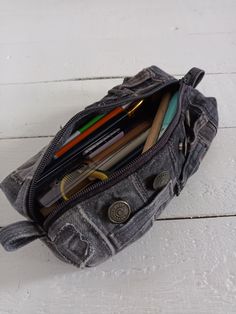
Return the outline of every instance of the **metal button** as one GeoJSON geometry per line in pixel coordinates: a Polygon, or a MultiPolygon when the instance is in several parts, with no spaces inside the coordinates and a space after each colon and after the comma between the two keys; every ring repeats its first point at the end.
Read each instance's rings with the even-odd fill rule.
{"type": "Polygon", "coordinates": [[[108,217],[111,222],[116,223],[123,223],[128,220],[129,217],[131,213],[131,209],[128,203],[124,201],[119,201],[115,202],[109,207],[108,212],[108,217]]]}
{"type": "Polygon", "coordinates": [[[185,157],[187,155],[188,147],[188,142],[186,138],[181,142],[179,142],[179,151],[182,151],[185,157]]]}
{"type": "Polygon", "coordinates": [[[155,178],[153,182],[153,187],[155,191],[156,189],[156,191],[161,189],[165,186],[167,185],[167,184],[170,180],[170,175],[168,171],[164,171],[160,173],[155,177],[155,178]]]}

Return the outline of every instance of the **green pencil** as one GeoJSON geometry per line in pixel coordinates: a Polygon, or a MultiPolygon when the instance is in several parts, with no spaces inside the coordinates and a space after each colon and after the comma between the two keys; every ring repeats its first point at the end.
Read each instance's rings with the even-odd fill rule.
{"type": "Polygon", "coordinates": [[[65,145],[72,140],[77,136],[85,131],[99,120],[106,114],[101,114],[99,115],[98,115],[93,118],[80,128],[70,136],[64,144],[63,146],[65,145]]]}

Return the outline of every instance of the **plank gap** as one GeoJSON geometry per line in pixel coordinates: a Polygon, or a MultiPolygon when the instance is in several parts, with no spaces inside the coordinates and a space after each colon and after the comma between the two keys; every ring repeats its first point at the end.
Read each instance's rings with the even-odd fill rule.
{"type": "Polygon", "coordinates": [[[228,218],[232,217],[236,217],[236,214],[225,214],[223,215],[209,215],[193,216],[176,217],[164,218],[159,218],[155,219],[155,221],[159,221],[178,220],[185,220],[202,219],[210,219],[223,218],[227,217],[228,218]]]}
{"type": "MultiPolygon", "coordinates": [[[[101,76],[95,77],[97,76],[92,77],[72,78],[64,79],[52,80],[32,81],[21,82],[5,83],[0,83],[0,86],[24,85],[43,84],[54,83],[71,82],[82,81],[101,80],[106,80],[119,79],[123,79],[130,75],[123,75],[121,76],[101,76]]],[[[206,72],[205,75],[235,75],[236,73],[235,71],[231,71],[233,72],[206,72]]],[[[175,77],[180,77],[184,76],[187,72],[185,73],[169,74],[175,77]]]]}
{"type": "MultiPolygon", "coordinates": [[[[56,133],[55,135],[41,135],[29,136],[7,137],[0,137],[0,141],[3,140],[7,140],[24,139],[32,139],[36,138],[34,139],[41,138],[51,138],[55,137],[56,133]]],[[[236,127],[236,126],[224,126],[222,127],[218,127],[218,129],[235,129],[236,127]]]]}

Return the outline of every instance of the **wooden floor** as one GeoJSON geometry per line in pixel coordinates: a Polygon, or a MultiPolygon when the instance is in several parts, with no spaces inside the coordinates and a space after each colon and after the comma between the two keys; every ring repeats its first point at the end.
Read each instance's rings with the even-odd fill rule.
{"type": "MultiPolygon", "coordinates": [[[[179,78],[195,65],[206,70],[206,76],[198,88],[208,96],[215,96],[218,100],[220,123],[218,134],[198,173],[190,179],[182,195],[171,203],[149,233],[136,243],[99,267],[80,271],[57,260],[39,240],[14,253],[7,253],[0,247],[0,314],[68,314],[152,314],[157,313],[172,314],[223,314],[236,313],[236,0],[184,0],[76,1],[55,0],[51,1],[0,1],[0,180],[43,146],[71,116],[87,105],[101,98],[110,87],[121,82],[123,76],[135,74],[144,67],[154,64],[179,78]]],[[[0,226],[22,219],[11,207],[1,192],[0,197],[0,226]]]]}

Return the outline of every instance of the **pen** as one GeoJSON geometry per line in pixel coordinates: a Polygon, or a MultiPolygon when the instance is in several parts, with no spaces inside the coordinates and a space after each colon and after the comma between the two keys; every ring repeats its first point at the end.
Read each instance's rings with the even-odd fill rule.
{"type": "Polygon", "coordinates": [[[111,158],[113,154],[119,151],[122,147],[136,139],[136,138],[150,127],[150,123],[148,121],[144,121],[129,131],[126,135],[110,146],[105,150],[101,152],[92,159],[84,160],[84,162],[79,168],[72,172],[64,176],[58,183],[53,185],[49,190],[38,198],[39,203],[45,207],[49,207],[62,198],[65,200],[68,195],[71,195],[71,190],[74,190],[77,186],[79,190],[83,184],[82,182],[86,179],[97,169],[105,164],[111,158]]]}
{"type": "Polygon", "coordinates": [[[82,154],[84,158],[84,156],[89,156],[100,149],[100,148],[104,146],[104,144],[108,143],[109,142],[115,137],[122,132],[121,128],[118,128],[114,130],[103,136],[99,139],[96,141],[95,141],[84,150],[82,154]]]}
{"type": "Polygon", "coordinates": [[[98,168],[101,171],[106,171],[115,166],[118,164],[120,168],[120,163],[125,157],[132,153],[132,155],[133,159],[136,155],[137,157],[137,153],[141,152],[141,146],[145,141],[147,137],[150,130],[151,129],[147,129],[147,130],[134,139],[132,142],[130,142],[119,150],[119,151],[113,154],[105,164],[98,168]],[[139,148],[139,150],[135,150],[139,148]]]}
{"type": "Polygon", "coordinates": [[[75,137],[72,141],[68,142],[65,146],[61,147],[55,154],[55,157],[58,158],[60,157],[73,147],[79,143],[89,135],[95,131],[102,126],[111,119],[115,117],[120,114],[122,114],[121,117],[125,119],[126,116],[131,117],[134,113],[139,107],[142,104],[143,100],[141,100],[137,103],[128,111],[124,110],[129,106],[128,104],[123,106],[118,107],[114,109],[103,117],[90,127],[87,129],[82,133],[75,137]]]}
{"type": "Polygon", "coordinates": [[[105,115],[103,114],[99,114],[101,115],[98,115],[93,118],[88,122],[80,128],[69,137],[62,147],[63,147],[72,140],[80,134],[84,132],[85,131],[99,120],[105,115]]]}

